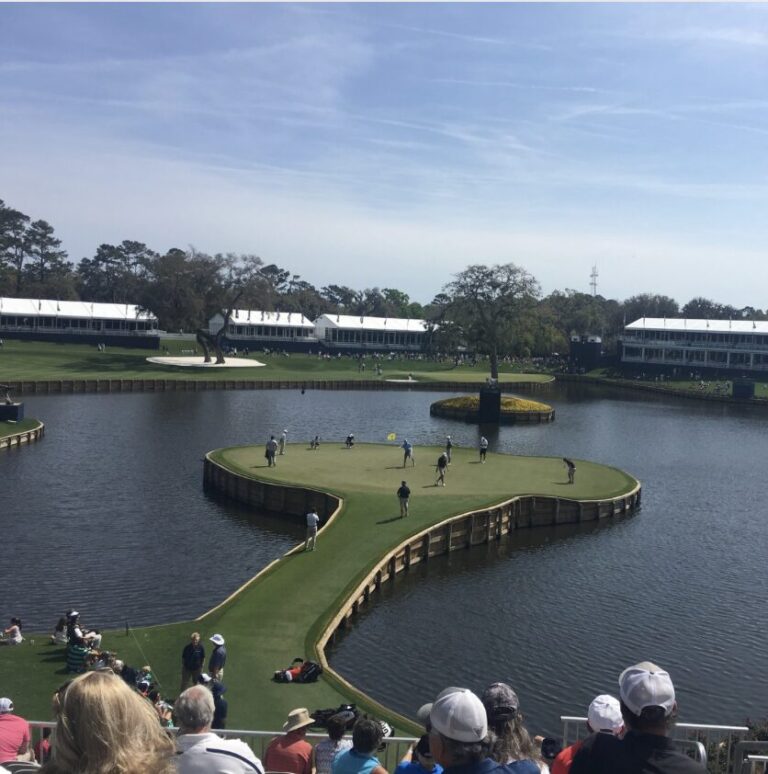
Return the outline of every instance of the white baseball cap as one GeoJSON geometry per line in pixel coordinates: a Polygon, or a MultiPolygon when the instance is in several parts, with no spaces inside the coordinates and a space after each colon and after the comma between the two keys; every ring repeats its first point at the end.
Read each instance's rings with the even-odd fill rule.
{"type": "Polygon", "coordinates": [[[443,692],[434,702],[430,712],[430,721],[433,729],[448,739],[468,743],[480,742],[486,737],[488,729],[486,711],[480,699],[468,689],[458,688],[449,693],[443,692]]]}
{"type": "Polygon", "coordinates": [[[591,728],[594,732],[605,732],[616,733],[623,727],[623,720],[618,699],[610,695],[604,694],[596,696],[588,707],[588,721],[591,728]]]}
{"type": "Polygon", "coordinates": [[[671,714],[675,705],[675,694],[674,687],[669,674],[656,665],[650,662],[641,662],[624,670],[619,677],[620,696],[622,701],[633,714],[640,715],[646,707],[663,707],[666,717],[671,714]]]}
{"type": "Polygon", "coordinates": [[[0,699],[0,713],[8,713],[13,712],[14,707],[11,698],[4,697],[0,699]]]}

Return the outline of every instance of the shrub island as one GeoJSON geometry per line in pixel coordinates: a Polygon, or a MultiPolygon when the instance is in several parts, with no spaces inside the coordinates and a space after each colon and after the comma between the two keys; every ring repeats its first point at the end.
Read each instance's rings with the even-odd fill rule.
{"type": "MultiPolygon", "coordinates": [[[[554,421],[556,411],[550,406],[544,403],[511,395],[502,395],[501,400],[501,409],[500,422],[504,424],[523,423],[537,423],[554,421]]],[[[469,422],[478,422],[479,402],[479,395],[465,395],[438,400],[430,405],[430,415],[452,419],[458,419],[469,422]]]]}

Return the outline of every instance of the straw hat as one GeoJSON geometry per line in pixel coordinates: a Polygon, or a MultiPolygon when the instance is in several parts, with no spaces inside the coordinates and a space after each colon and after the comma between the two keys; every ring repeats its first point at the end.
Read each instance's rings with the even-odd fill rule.
{"type": "Polygon", "coordinates": [[[314,719],[309,714],[308,710],[305,708],[298,708],[291,711],[288,716],[288,720],[283,725],[283,731],[288,732],[294,731],[305,727],[310,726],[314,723],[314,719]]]}

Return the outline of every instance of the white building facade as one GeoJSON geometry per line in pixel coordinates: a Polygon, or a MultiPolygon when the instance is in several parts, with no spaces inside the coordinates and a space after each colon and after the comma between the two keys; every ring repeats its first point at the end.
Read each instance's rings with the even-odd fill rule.
{"type": "Polygon", "coordinates": [[[327,350],[351,352],[378,351],[383,352],[396,351],[419,352],[424,349],[427,335],[427,325],[425,320],[328,314],[323,314],[315,320],[315,335],[320,345],[327,350]]]}
{"type": "Polygon", "coordinates": [[[0,297],[0,337],[19,339],[76,343],[101,343],[129,347],[159,348],[158,320],[152,313],[135,305],[92,302],[31,299],[0,297]]]}
{"type": "Polygon", "coordinates": [[[660,366],[676,368],[684,375],[704,369],[711,369],[748,374],[753,373],[768,372],[768,321],[740,321],[667,318],[641,318],[626,326],[622,338],[622,364],[632,366],[660,366]]]}
{"type": "MultiPolygon", "coordinates": [[[[236,309],[232,313],[224,339],[229,346],[237,348],[260,349],[284,349],[288,351],[307,351],[318,344],[314,332],[314,324],[300,313],[280,312],[267,312],[259,310],[236,309]]],[[[208,330],[213,336],[220,331],[224,323],[224,315],[218,313],[209,320],[208,330]]]]}

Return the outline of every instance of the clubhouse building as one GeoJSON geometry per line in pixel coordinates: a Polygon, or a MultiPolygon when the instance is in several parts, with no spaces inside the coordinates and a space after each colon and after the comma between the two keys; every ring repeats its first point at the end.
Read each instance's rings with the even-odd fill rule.
{"type": "Polygon", "coordinates": [[[677,368],[680,375],[708,372],[713,374],[717,371],[733,375],[768,372],[768,321],[641,318],[626,326],[621,341],[621,362],[623,366],[643,368],[647,370],[669,372],[677,368]]]}
{"type": "Polygon", "coordinates": [[[137,305],[92,302],[28,299],[0,297],[0,338],[73,343],[90,343],[124,347],[159,348],[159,334],[157,328],[157,318],[149,311],[140,309],[137,305]]]}

